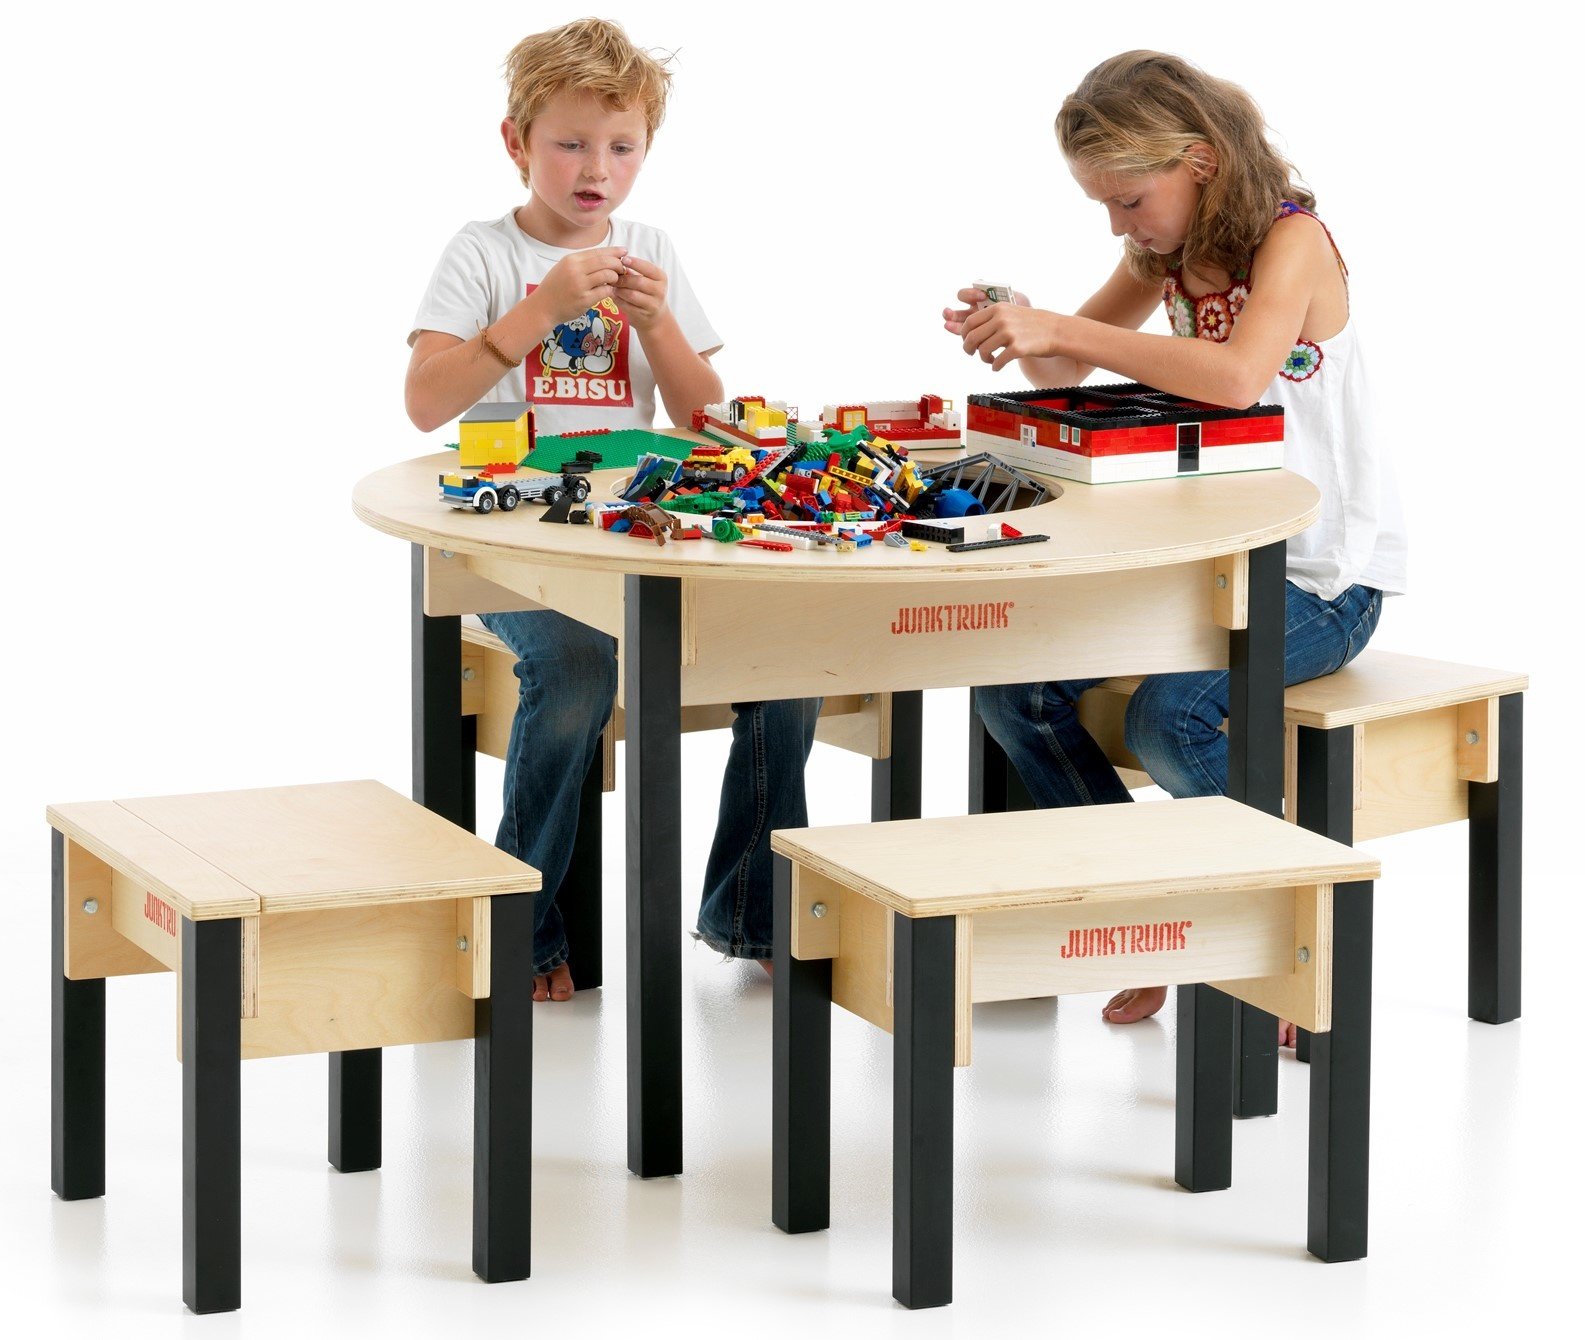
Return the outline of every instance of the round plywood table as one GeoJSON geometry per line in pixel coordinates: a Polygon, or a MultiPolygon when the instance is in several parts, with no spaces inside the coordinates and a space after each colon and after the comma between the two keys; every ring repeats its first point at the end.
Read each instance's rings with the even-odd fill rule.
{"type": "MultiPolygon", "coordinates": [[[[1305,478],[1280,470],[1091,486],[1064,481],[1060,497],[1007,516],[1024,533],[1050,536],[1040,543],[956,554],[937,544],[922,553],[875,544],[848,554],[829,549],[771,552],[701,540],[664,544],[584,526],[543,523],[536,503],[483,515],[450,508],[438,500],[437,476],[455,467],[455,454],[441,453],[389,466],[366,477],[354,489],[354,512],[366,523],[413,545],[415,799],[471,826],[471,746],[462,739],[458,616],[536,606],[555,609],[618,638],[626,741],[629,1082],[629,1167],[643,1177],[682,1171],[680,711],[697,705],[850,694],[889,695],[890,751],[875,763],[872,818],[913,818],[920,814],[920,693],[931,688],[1221,668],[1232,671],[1229,795],[1280,813],[1283,763],[1284,542],[1316,519],[1320,495],[1305,478]]],[[[969,763],[970,808],[995,808],[1005,792],[1006,758],[976,729],[969,763]]],[[[626,472],[592,474],[594,500],[613,497],[626,472]]],[[[678,430],[679,449],[702,439],[678,430]]],[[[968,538],[978,538],[986,523],[970,520],[968,538]]]]}

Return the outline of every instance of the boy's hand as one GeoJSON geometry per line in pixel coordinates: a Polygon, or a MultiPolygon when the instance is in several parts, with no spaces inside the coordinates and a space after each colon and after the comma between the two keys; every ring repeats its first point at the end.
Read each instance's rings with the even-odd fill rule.
{"type": "MultiPolygon", "coordinates": [[[[942,313],[945,331],[954,335],[962,336],[964,322],[980,308],[979,304],[986,302],[988,295],[981,288],[971,287],[960,290],[957,295],[959,301],[970,304],[966,309],[944,308],[942,313]]],[[[1031,305],[1027,296],[1015,291],[1014,296],[1016,304],[1026,308],[1031,305]]]]}
{"type": "Polygon", "coordinates": [[[622,247],[606,247],[571,253],[564,257],[552,267],[531,296],[541,302],[543,314],[556,326],[581,315],[604,299],[611,297],[623,275],[626,252],[622,247]]]}
{"type": "Polygon", "coordinates": [[[616,286],[616,296],[624,312],[629,315],[635,327],[641,331],[653,324],[665,310],[668,285],[667,275],[657,265],[630,255],[625,260],[626,270],[616,286]]]}
{"type": "Polygon", "coordinates": [[[963,347],[966,353],[976,354],[998,372],[1013,360],[1031,357],[1055,357],[1064,354],[1059,338],[1060,324],[1066,319],[1056,314],[1021,305],[998,303],[966,315],[961,324],[963,347]]]}

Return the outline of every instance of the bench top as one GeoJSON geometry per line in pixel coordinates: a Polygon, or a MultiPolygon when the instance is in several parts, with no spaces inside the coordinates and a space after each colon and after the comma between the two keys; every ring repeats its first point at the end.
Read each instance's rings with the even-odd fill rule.
{"type": "Polygon", "coordinates": [[[1290,724],[1327,729],[1526,691],[1529,677],[1523,673],[1463,665],[1385,651],[1368,650],[1334,674],[1289,687],[1285,692],[1285,719],[1290,724]]]}
{"type": "Polygon", "coordinates": [[[1377,859],[1229,799],[1203,798],[778,831],[772,833],[772,850],[906,916],[923,917],[1069,903],[1135,899],[1177,893],[1248,890],[1373,880],[1381,873],[1377,859]]]}
{"type": "Polygon", "coordinates": [[[539,872],[374,780],[49,806],[48,823],[73,841],[165,899],[184,917],[196,920],[536,891],[542,886],[539,872]]]}

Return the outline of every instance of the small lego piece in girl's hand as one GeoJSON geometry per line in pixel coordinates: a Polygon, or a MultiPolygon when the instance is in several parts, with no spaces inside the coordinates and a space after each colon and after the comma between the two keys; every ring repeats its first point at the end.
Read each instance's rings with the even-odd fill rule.
{"type": "Polygon", "coordinates": [[[1014,303],[1016,298],[1013,286],[1006,284],[1000,284],[977,282],[973,286],[986,294],[986,298],[976,303],[976,310],[980,309],[999,302],[1014,303]]]}

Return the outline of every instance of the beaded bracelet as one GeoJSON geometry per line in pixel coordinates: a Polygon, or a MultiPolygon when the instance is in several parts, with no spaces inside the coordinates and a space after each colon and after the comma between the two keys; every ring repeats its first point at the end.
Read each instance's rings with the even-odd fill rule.
{"type": "Polygon", "coordinates": [[[484,349],[488,351],[493,357],[508,369],[515,369],[519,364],[506,356],[501,350],[489,337],[487,327],[481,327],[479,331],[479,338],[484,349]]]}

